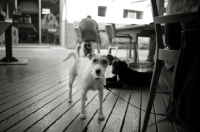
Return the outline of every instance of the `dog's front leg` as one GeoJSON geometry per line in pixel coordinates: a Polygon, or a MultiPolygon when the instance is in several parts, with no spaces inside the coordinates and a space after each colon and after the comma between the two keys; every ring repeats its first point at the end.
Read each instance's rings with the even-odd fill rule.
{"type": "Polygon", "coordinates": [[[103,120],[105,119],[105,117],[103,113],[102,103],[103,101],[103,90],[99,90],[98,94],[99,100],[99,104],[98,115],[98,119],[103,120]]]}
{"type": "Polygon", "coordinates": [[[86,90],[82,90],[81,103],[81,109],[80,118],[82,119],[86,119],[87,116],[86,115],[85,104],[87,91],[86,90]]]}

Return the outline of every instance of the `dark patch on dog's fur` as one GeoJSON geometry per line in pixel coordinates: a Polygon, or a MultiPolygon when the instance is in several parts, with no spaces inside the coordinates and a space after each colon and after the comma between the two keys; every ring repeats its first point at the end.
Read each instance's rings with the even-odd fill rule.
{"type": "Polygon", "coordinates": [[[150,85],[152,76],[152,72],[141,72],[135,71],[129,68],[126,62],[124,61],[118,60],[114,60],[112,63],[112,72],[113,74],[118,75],[119,79],[119,82],[121,82],[126,85],[129,86],[146,86],[150,85]]]}

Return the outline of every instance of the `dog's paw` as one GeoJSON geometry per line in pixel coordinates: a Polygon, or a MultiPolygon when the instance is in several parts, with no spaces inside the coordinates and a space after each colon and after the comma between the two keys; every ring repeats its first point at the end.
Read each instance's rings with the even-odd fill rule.
{"type": "Polygon", "coordinates": [[[105,115],[101,114],[103,115],[98,115],[98,119],[100,120],[104,120],[105,119],[105,115]]]}
{"type": "Polygon", "coordinates": [[[68,103],[71,103],[72,101],[72,99],[68,99],[68,103]]]}
{"type": "Polygon", "coordinates": [[[87,115],[85,114],[80,114],[80,118],[82,119],[86,119],[87,117],[87,115]]]}

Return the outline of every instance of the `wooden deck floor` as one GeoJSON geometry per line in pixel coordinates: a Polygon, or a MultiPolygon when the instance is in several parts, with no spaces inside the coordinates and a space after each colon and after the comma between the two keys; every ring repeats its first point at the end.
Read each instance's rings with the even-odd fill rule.
{"type": "MultiPolygon", "coordinates": [[[[77,78],[73,86],[73,103],[68,103],[68,66],[60,66],[55,69],[55,65],[52,64],[45,67],[50,70],[45,70],[45,72],[40,72],[32,66],[25,68],[27,66],[0,66],[0,121],[0,132],[8,131],[9,132],[21,132],[25,131],[30,132],[38,132],[45,131],[58,132],[62,131],[71,132],[101,132],[99,131],[108,132],[112,131],[115,132],[137,132],[142,124],[145,112],[137,108],[145,109],[147,104],[148,96],[148,87],[139,88],[111,88],[111,92],[105,89],[104,91],[103,106],[103,110],[106,118],[102,121],[97,120],[98,104],[97,92],[91,91],[87,94],[86,108],[88,117],[84,120],[79,119],[80,109],[80,98],[81,96],[80,83],[77,78]],[[137,90],[138,89],[143,89],[143,91],[137,90]]],[[[159,81],[159,83],[152,113],[164,114],[166,107],[167,107],[170,94],[163,94],[160,92],[171,92],[171,78],[172,74],[165,69],[163,69],[159,81]]],[[[151,115],[147,132],[184,132],[181,128],[170,121],[166,120],[165,116],[151,114],[151,115]]],[[[41,69],[43,67],[37,66],[41,69]]],[[[61,53],[62,52],[55,52],[61,54],[61,53]]]]}

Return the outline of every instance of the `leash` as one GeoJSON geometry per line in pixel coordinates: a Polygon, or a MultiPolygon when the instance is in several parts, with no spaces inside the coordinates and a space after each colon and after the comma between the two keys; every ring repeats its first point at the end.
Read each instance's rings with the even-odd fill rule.
{"type": "MultiPolygon", "coordinates": [[[[136,106],[128,102],[122,98],[118,96],[118,95],[113,92],[112,93],[112,89],[111,91],[107,86],[104,85],[104,87],[114,95],[116,96],[128,104],[129,104],[134,107],[142,111],[146,112],[146,110],[143,110],[143,109],[136,106]]],[[[165,114],[153,113],[151,111],[151,115],[152,114],[163,116],[167,116],[165,114]]],[[[142,91],[144,90],[140,90],[138,91],[142,91]]],[[[138,90],[138,89],[137,88],[137,90],[138,90]]],[[[157,93],[157,92],[156,91],[156,93],[157,93]]],[[[161,91],[161,93],[162,93],[162,92],[161,91]]]]}

